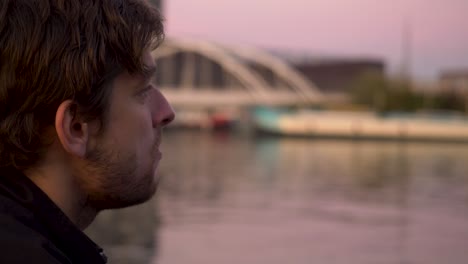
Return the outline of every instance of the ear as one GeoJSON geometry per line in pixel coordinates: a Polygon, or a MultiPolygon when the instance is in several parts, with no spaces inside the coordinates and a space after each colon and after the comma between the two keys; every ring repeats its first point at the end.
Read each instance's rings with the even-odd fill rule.
{"type": "Polygon", "coordinates": [[[57,110],[55,118],[55,126],[58,137],[65,151],[73,155],[80,157],[85,157],[87,142],[88,144],[89,133],[88,124],[84,122],[77,115],[77,104],[70,100],[66,100],[60,104],[57,110]]]}

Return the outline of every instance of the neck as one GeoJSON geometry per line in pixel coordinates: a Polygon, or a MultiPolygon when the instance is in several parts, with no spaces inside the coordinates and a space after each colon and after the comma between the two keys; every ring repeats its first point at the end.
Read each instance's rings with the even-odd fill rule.
{"type": "Polygon", "coordinates": [[[64,213],[81,231],[87,228],[95,218],[98,212],[96,209],[89,205],[86,193],[80,188],[78,183],[70,170],[63,166],[64,163],[60,162],[55,162],[52,164],[44,165],[24,172],[26,176],[30,178],[64,213]]]}

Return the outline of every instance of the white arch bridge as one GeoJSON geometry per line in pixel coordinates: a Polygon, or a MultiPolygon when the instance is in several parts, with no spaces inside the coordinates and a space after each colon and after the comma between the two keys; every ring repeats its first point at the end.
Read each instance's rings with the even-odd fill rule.
{"type": "Polygon", "coordinates": [[[316,86],[294,69],[278,58],[259,50],[248,48],[228,48],[204,41],[193,41],[168,39],[152,53],[158,66],[155,82],[162,92],[176,108],[193,107],[209,108],[214,107],[238,107],[256,105],[267,105],[274,106],[316,103],[323,101],[323,95],[316,86]]]}

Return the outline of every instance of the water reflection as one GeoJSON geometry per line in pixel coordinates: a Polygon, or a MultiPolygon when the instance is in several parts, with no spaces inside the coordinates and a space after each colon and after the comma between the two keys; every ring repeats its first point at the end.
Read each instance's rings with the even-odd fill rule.
{"type": "Polygon", "coordinates": [[[98,235],[106,234],[105,228],[116,228],[113,232],[125,234],[123,239],[107,234],[110,245],[119,244],[117,255],[121,248],[152,248],[140,254],[148,256],[136,263],[325,263],[464,263],[468,257],[468,154],[468,147],[461,145],[385,142],[345,141],[327,141],[300,139],[253,138],[225,133],[218,134],[172,131],[167,134],[163,145],[165,156],[161,170],[164,174],[161,188],[154,201],[132,212],[109,216],[96,225],[94,229],[98,235]],[[146,213],[155,211],[157,207],[161,222],[145,219],[146,213]],[[139,238],[146,242],[136,242],[139,238]]]}

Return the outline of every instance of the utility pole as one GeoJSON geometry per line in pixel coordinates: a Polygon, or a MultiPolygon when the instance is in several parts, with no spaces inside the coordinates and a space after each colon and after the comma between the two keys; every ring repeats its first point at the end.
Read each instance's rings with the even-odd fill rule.
{"type": "Polygon", "coordinates": [[[405,18],[403,22],[402,41],[402,45],[401,49],[402,55],[401,76],[402,80],[409,88],[412,84],[411,66],[412,62],[412,26],[411,21],[405,18]]]}

